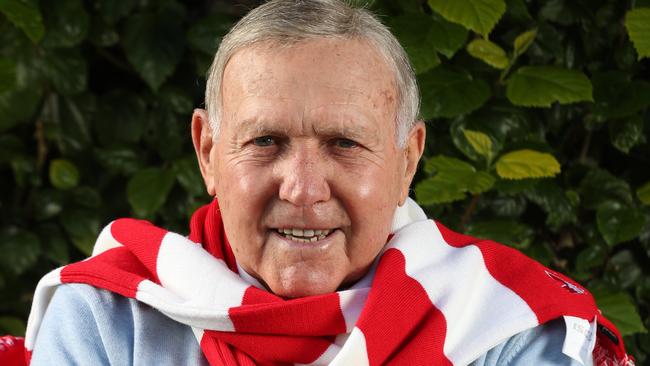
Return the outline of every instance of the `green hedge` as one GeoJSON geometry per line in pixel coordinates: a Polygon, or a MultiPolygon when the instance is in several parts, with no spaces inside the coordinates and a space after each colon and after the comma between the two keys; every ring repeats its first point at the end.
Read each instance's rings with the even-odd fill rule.
{"type": "MultiPolygon", "coordinates": [[[[650,0],[439,0],[419,1],[354,1],[376,11],[404,44],[417,72],[423,101],[421,114],[429,129],[425,158],[414,184],[414,196],[435,217],[455,229],[506,243],[584,283],[594,294],[603,312],[619,326],[631,351],[642,365],[650,350],[650,242],[650,50],[650,0]]],[[[58,0],[54,1],[2,0],[0,8],[0,154],[0,332],[22,333],[36,280],[50,269],[87,256],[101,227],[117,216],[139,216],[184,233],[191,211],[207,201],[188,136],[192,108],[201,105],[207,69],[221,36],[256,1],[194,1],[190,5],[175,1],[58,0]]]]}

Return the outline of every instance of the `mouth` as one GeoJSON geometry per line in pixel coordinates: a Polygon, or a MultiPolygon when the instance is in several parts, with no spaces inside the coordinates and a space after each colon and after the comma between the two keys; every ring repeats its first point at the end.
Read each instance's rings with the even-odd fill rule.
{"type": "Polygon", "coordinates": [[[324,239],[333,233],[337,229],[311,229],[289,228],[283,228],[281,229],[274,229],[278,234],[290,240],[298,242],[306,242],[304,243],[320,241],[324,239]]]}

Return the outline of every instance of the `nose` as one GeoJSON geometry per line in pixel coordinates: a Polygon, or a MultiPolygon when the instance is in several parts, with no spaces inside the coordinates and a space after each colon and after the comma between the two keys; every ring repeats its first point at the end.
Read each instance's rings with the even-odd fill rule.
{"type": "Polygon", "coordinates": [[[312,147],[303,147],[292,151],[283,163],[280,168],[281,181],[279,191],[279,198],[292,204],[298,206],[311,206],[320,202],[325,202],[329,200],[331,193],[329,183],[327,177],[327,164],[319,155],[317,146],[312,147]]]}

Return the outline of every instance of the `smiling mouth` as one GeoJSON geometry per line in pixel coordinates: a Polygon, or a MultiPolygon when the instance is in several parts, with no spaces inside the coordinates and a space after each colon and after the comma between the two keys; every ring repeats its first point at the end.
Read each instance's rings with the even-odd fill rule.
{"type": "Polygon", "coordinates": [[[330,234],[336,230],[334,229],[305,229],[289,228],[287,229],[275,229],[278,233],[288,239],[299,242],[314,242],[325,239],[330,234]]]}

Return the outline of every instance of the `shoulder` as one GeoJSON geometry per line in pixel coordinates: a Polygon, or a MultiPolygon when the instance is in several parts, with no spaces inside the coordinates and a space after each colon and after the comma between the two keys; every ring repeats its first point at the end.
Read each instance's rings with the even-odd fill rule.
{"type": "Polygon", "coordinates": [[[551,366],[551,365],[582,366],[579,362],[569,357],[562,352],[566,331],[566,327],[563,320],[560,318],[520,333],[513,336],[490,350],[470,365],[475,366],[511,366],[528,365],[551,366]]]}
{"type": "Polygon", "coordinates": [[[123,364],[127,365],[140,364],[194,364],[189,360],[196,360],[195,364],[204,364],[204,358],[190,327],[176,322],[149,306],[107,291],[83,284],[66,284],[58,287],[48,307],[37,336],[31,364],[52,364],[52,358],[63,364],[78,361],[82,364],[123,364]],[[161,354],[160,349],[169,350],[161,354]]]}

